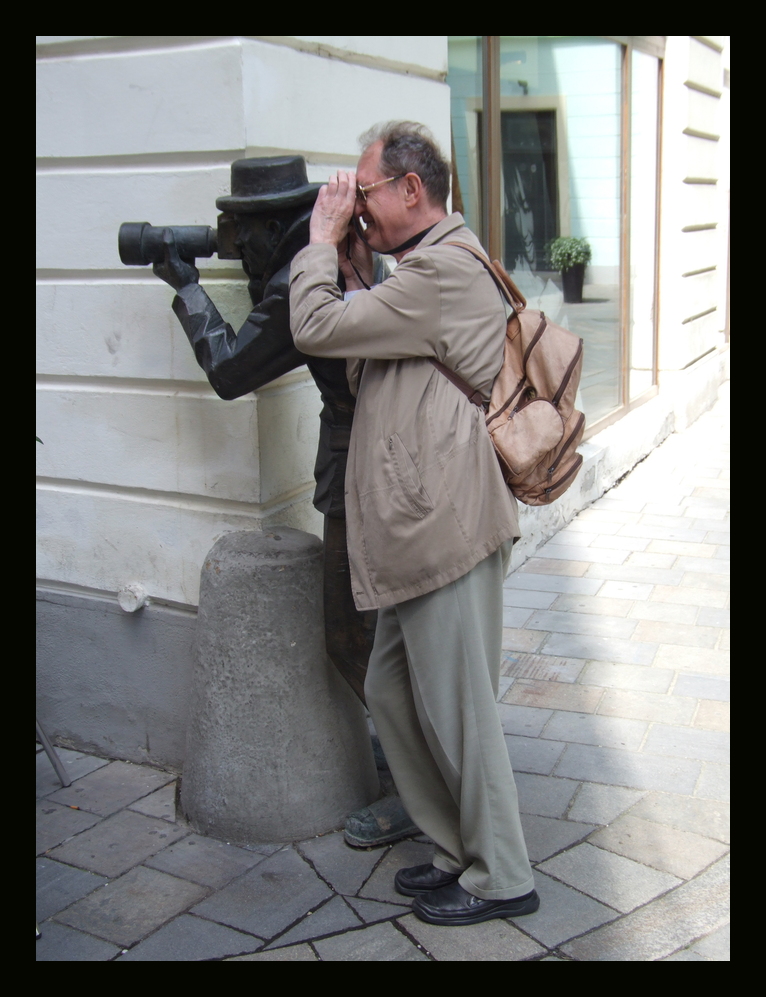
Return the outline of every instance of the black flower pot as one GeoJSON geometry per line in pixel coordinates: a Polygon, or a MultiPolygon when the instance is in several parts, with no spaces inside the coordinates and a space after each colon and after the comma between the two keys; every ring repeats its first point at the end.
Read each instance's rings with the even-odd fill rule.
{"type": "Polygon", "coordinates": [[[564,301],[568,303],[581,303],[582,301],[585,268],[585,264],[575,264],[569,269],[562,271],[564,301]]]}

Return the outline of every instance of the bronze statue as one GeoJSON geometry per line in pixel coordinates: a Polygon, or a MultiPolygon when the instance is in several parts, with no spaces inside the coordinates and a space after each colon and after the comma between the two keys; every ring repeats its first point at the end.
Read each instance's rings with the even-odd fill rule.
{"type": "MultiPolygon", "coordinates": [[[[125,223],[120,228],[119,247],[122,262],[131,265],[153,264],[154,273],[177,291],[172,307],[212,387],[220,397],[229,400],[255,390],[290,371],[306,364],[323,400],[315,475],[314,505],[324,516],[324,589],[325,635],[328,656],[364,704],[364,679],[375,630],[376,612],[359,613],[353,602],[346,544],[344,489],[347,456],[355,401],[347,382],[345,360],[310,357],[295,349],[289,325],[289,270],[292,257],[309,242],[309,220],[320,184],[308,183],[303,156],[238,159],[231,166],[231,194],[215,200],[221,214],[216,231],[206,226],[154,227],[146,223],[125,223]],[[241,329],[235,334],[200,285],[194,258],[215,254],[224,259],[241,259],[253,308],[241,329]]],[[[388,797],[348,818],[345,840],[360,846],[383,844],[417,832],[396,797],[388,797]]],[[[383,259],[376,258],[375,282],[388,275],[383,259]]]]}

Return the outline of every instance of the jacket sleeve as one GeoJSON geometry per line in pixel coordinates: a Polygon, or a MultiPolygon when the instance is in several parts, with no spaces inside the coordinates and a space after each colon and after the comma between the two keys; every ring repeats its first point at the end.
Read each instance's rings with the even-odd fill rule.
{"type": "Polygon", "coordinates": [[[193,283],[182,288],[175,297],[172,307],[186,333],[200,367],[204,370],[212,387],[220,397],[229,400],[239,397],[306,363],[307,357],[295,347],[290,330],[288,301],[284,294],[274,293],[268,294],[251,312],[238,334],[225,322],[209,297],[199,284],[193,283]]]}
{"type": "Polygon", "coordinates": [[[293,259],[290,275],[290,318],[295,346],[306,354],[325,357],[393,360],[412,357],[442,357],[444,349],[440,341],[441,311],[441,291],[438,274],[432,261],[424,254],[410,254],[384,282],[345,301],[336,282],[337,254],[332,246],[310,245],[293,259]]]}

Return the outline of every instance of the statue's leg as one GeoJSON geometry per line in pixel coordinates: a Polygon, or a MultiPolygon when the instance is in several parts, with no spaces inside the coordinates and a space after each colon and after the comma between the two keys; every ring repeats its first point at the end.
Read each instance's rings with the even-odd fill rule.
{"type": "Polygon", "coordinates": [[[352,593],[346,538],[346,519],[325,517],[324,534],[324,602],[326,646],[329,657],[356,694],[365,706],[364,685],[369,657],[374,639],[377,613],[373,612],[359,612],[355,606],[352,593]]]}

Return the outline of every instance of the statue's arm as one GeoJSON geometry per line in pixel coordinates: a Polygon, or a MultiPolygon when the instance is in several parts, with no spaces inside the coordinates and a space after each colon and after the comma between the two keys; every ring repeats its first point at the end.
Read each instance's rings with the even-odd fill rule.
{"type": "Polygon", "coordinates": [[[295,348],[290,331],[287,293],[282,293],[279,284],[270,284],[263,300],[253,310],[238,334],[226,323],[209,297],[199,284],[199,273],[194,265],[179,257],[172,233],[169,229],[164,232],[165,260],[154,265],[154,273],[177,291],[172,307],[187,335],[197,360],[217,394],[224,399],[233,399],[258,388],[306,362],[306,357],[295,348]]]}

